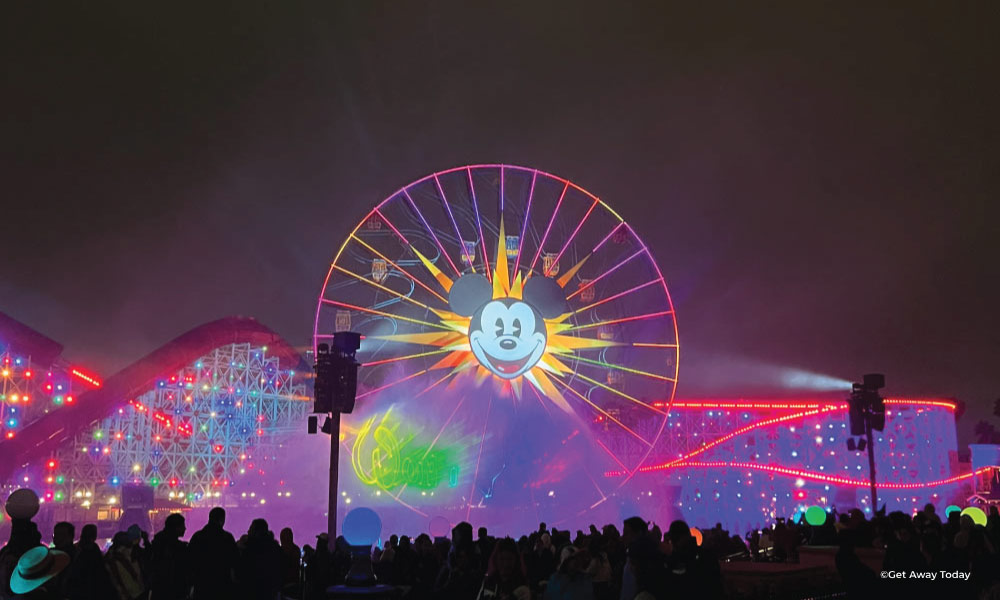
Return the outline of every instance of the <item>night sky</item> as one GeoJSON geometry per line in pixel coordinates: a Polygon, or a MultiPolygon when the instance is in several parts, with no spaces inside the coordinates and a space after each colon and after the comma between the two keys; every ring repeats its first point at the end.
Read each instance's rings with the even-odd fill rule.
{"type": "Polygon", "coordinates": [[[198,9],[145,3],[7,3],[0,25],[4,72],[0,81],[0,232],[0,309],[67,345],[65,355],[107,376],[193,326],[230,314],[254,316],[303,347],[308,343],[317,294],[335,249],[368,208],[399,187],[432,171],[473,162],[503,162],[532,166],[569,178],[614,206],[650,244],[674,294],[681,336],[680,396],[788,393],[779,375],[792,368],[854,380],[872,369],[886,372],[889,393],[956,396],[970,405],[960,424],[963,439],[1000,394],[998,135],[1000,39],[997,3],[905,3],[878,9],[867,3],[822,2],[714,5],[556,2],[354,2],[323,2],[306,9],[282,2],[201,3],[198,9]]]}

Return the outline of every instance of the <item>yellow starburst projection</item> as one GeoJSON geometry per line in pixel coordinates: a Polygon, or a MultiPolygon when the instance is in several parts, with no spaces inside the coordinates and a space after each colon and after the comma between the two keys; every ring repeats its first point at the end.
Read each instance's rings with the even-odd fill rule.
{"type": "MultiPolygon", "coordinates": [[[[617,342],[572,335],[573,325],[568,320],[574,313],[566,310],[565,285],[586,261],[587,256],[554,282],[558,291],[560,310],[555,316],[544,318],[537,302],[525,299],[525,288],[532,285],[518,271],[511,280],[504,243],[506,239],[503,220],[501,220],[491,285],[483,292],[482,287],[488,280],[480,275],[466,275],[461,278],[476,277],[480,279],[466,286],[475,290],[467,293],[464,304],[475,307],[468,315],[455,312],[454,289],[456,282],[410,244],[410,249],[445,292],[452,295],[451,311],[424,306],[440,320],[433,327],[439,331],[375,336],[369,339],[408,343],[439,348],[419,355],[445,355],[425,371],[448,370],[447,374],[428,387],[433,387],[454,376],[452,385],[460,379],[470,379],[479,385],[491,380],[508,388],[518,397],[522,396],[522,380],[526,380],[545,398],[570,415],[573,411],[554,379],[565,378],[575,371],[561,359],[573,355],[576,350],[614,346],[617,342]]],[[[615,389],[616,394],[642,403],[615,389]]]]}

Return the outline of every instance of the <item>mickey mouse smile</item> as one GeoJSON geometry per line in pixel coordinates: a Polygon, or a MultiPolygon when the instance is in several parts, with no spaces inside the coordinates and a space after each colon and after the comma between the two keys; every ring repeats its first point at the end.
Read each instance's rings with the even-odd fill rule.
{"type": "MultiPolygon", "coordinates": [[[[504,360],[491,356],[484,350],[480,344],[477,344],[479,351],[473,350],[478,359],[481,355],[489,363],[488,368],[502,377],[509,376],[515,376],[526,371],[533,366],[537,359],[529,364],[532,358],[532,353],[519,360],[504,360]]],[[[539,343],[539,347],[544,351],[544,346],[539,343]]]]}

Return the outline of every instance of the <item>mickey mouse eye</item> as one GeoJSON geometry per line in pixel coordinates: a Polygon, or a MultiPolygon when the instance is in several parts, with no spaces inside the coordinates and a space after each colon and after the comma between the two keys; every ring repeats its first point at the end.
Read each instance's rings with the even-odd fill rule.
{"type": "Polygon", "coordinates": [[[495,322],[496,331],[495,336],[498,337],[504,334],[504,326],[502,318],[497,318],[495,322]]]}
{"type": "Polygon", "coordinates": [[[513,335],[516,337],[521,337],[521,323],[520,319],[516,318],[513,321],[513,335]]]}

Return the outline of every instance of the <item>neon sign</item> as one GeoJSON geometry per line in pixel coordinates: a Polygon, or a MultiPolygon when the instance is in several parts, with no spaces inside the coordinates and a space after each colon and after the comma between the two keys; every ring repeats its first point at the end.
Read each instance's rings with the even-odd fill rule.
{"type": "Polygon", "coordinates": [[[380,421],[377,415],[367,419],[359,429],[352,448],[352,467],[359,481],[367,485],[378,487],[387,491],[404,485],[422,489],[435,489],[446,479],[450,487],[457,485],[459,467],[451,458],[453,452],[447,449],[433,448],[433,444],[426,446],[412,444],[415,438],[413,434],[399,435],[400,423],[387,424],[391,411],[387,411],[380,421]]]}

